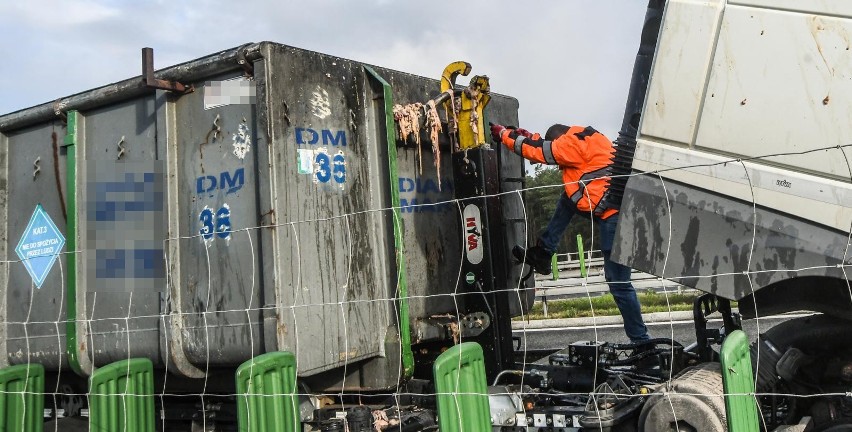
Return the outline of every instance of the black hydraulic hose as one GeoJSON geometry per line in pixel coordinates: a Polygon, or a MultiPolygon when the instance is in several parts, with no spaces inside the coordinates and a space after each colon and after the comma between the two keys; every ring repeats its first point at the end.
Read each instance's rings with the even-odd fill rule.
{"type": "Polygon", "coordinates": [[[672,350],[668,349],[657,348],[652,350],[644,351],[634,355],[627,357],[623,359],[614,360],[606,362],[607,365],[614,366],[626,366],[631,365],[635,362],[642,359],[653,356],[670,352],[672,350]]]}
{"type": "Polygon", "coordinates": [[[613,349],[618,350],[634,349],[640,347],[651,345],[663,344],[673,346],[682,347],[683,345],[681,343],[670,338],[654,338],[648,340],[630,343],[620,344],[614,344],[610,345],[613,349]]]}
{"type": "Polygon", "coordinates": [[[620,208],[628,177],[632,172],[632,164],[636,148],[636,142],[642,109],[644,105],[653,61],[657,45],[665,3],[665,0],[649,0],[640,42],[640,46],[636,57],[622,125],[615,143],[615,151],[611,173],[612,177],[606,199],[611,207],[620,208]]]}
{"type": "Polygon", "coordinates": [[[613,344],[609,346],[617,351],[633,349],[635,353],[623,359],[611,360],[606,362],[607,365],[616,366],[626,366],[631,365],[635,362],[642,359],[658,355],[672,352],[675,347],[683,348],[682,344],[670,338],[656,338],[643,341],[624,344],[613,344]],[[669,345],[673,348],[656,348],[656,345],[669,345]],[[645,347],[654,347],[651,349],[647,349],[637,352],[637,348],[642,348],[645,347]]]}
{"type": "Polygon", "coordinates": [[[384,432],[422,432],[428,430],[432,430],[436,425],[435,417],[434,413],[428,410],[424,410],[402,418],[398,425],[389,426],[384,432]]]}

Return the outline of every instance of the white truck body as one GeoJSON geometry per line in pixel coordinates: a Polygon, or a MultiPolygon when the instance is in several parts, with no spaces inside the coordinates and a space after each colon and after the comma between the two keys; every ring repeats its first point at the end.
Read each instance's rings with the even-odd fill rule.
{"type": "Polygon", "coordinates": [[[845,232],[852,222],[852,190],[850,165],[852,147],[836,147],[852,144],[852,2],[842,0],[824,1],[765,0],[715,1],[671,0],[665,14],[679,19],[664,21],[647,96],[634,168],[645,172],[743,159],[748,172],[738,163],[680,169],[662,173],[664,177],[700,185],[745,201],[755,202],[845,232]],[[803,154],[765,157],[773,154],[794,153],[832,147],[836,149],[803,154]]]}
{"type": "MultiPolygon", "coordinates": [[[[630,179],[622,208],[620,239],[615,255],[618,260],[645,271],[733,299],[749,297],[757,290],[782,282],[790,285],[780,299],[796,289],[789,280],[813,276],[827,279],[802,279],[812,286],[831,280],[837,282],[837,290],[848,287],[850,255],[849,235],[852,224],[852,2],[845,0],[800,1],[792,0],[669,0],[665,9],[639,129],[633,169],[644,174],[630,179]]],[[[851,302],[846,289],[845,305],[851,302]]]]}

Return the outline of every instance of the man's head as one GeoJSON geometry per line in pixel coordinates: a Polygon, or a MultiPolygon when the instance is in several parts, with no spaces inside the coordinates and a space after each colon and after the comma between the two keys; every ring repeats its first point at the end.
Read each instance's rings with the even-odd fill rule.
{"type": "Polygon", "coordinates": [[[562,124],[555,124],[549,128],[545,134],[544,139],[549,141],[553,141],[564,134],[568,131],[570,127],[562,124]]]}

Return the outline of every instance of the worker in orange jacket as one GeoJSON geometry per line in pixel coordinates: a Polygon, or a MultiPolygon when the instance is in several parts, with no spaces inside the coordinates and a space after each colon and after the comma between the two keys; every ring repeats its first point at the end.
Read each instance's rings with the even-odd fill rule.
{"type": "Polygon", "coordinates": [[[562,172],[564,189],[553,215],[546,228],[540,235],[536,245],[526,250],[516,245],[512,253],[520,260],[528,263],[540,274],[551,274],[551,259],[573,215],[578,212],[591,218],[600,229],[605,277],[623,318],[625,331],[633,343],[650,339],[641,314],[639,301],[631,281],[631,269],[615,262],[610,259],[618,220],[618,209],[607,200],[612,160],[615,150],[611,141],[592,127],[572,126],[557,124],[550,127],[543,138],[524,129],[507,128],[500,125],[491,125],[491,134],[495,141],[501,143],[517,154],[532,162],[558,166],[562,172]]]}

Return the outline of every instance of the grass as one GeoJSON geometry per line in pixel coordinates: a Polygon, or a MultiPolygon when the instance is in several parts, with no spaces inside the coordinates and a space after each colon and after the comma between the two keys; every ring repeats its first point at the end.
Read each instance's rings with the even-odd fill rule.
{"type": "MultiPolygon", "coordinates": [[[[548,314],[547,319],[589,317],[594,316],[620,315],[620,313],[611,294],[607,294],[590,298],[585,297],[581,298],[548,301],[548,314]]],[[[681,294],[669,293],[667,297],[665,294],[650,291],[642,293],[637,293],[643,314],[656,312],[679,311],[692,311],[693,303],[699,294],[695,293],[687,293],[681,294]]],[[[533,320],[545,319],[542,302],[536,302],[526,318],[533,320]]],[[[514,319],[520,320],[521,316],[514,319]]]]}

